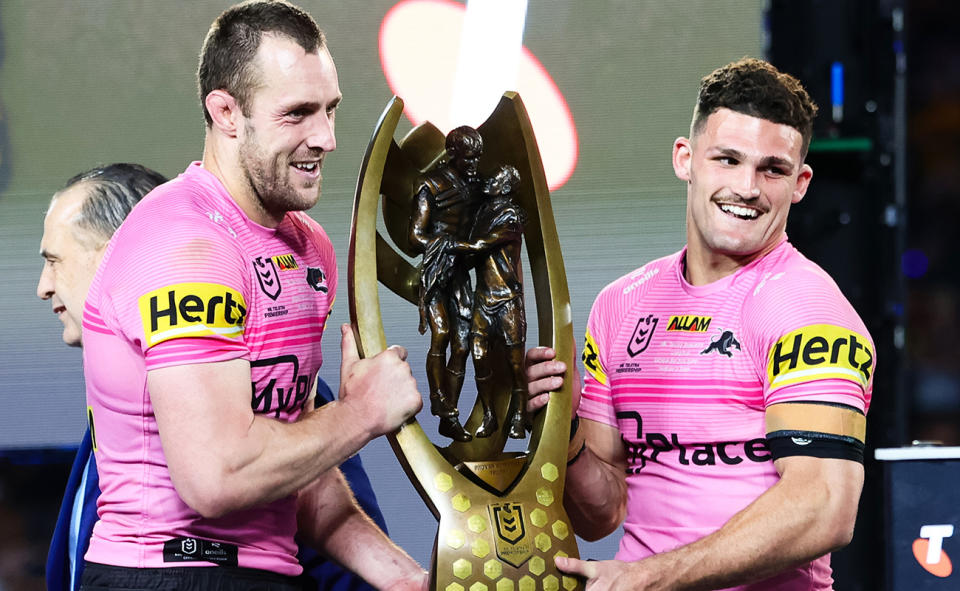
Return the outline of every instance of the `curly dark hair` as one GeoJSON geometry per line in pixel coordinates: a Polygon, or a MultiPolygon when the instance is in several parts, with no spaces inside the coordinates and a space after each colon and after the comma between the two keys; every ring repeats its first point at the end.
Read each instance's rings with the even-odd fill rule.
{"type": "Polygon", "coordinates": [[[790,126],[799,131],[803,139],[801,155],[806,156],[813,131],[813,124],[818,108],[800,82],[791,75],[781,72],[766,61],[753,58],[743,58],[715,70],[701,80],[697,101],[691,126],[691,138],[702,130],[708,117],[718,109],[726,108],[736,112],[790,126]]]}
{"type": "Polygon", "coordinates": [[[212,125],[212,120],[205,104],[205,98],[212,90],[224,89],[235,98],[243,114],[249,116],[248,106],[251,95],[258,83],[258,73],[254,60],[264,33],[280,35],[294,41],[308,53],[316,52],[325,46],[325,36],[311,16],[298,7],[281,0],[253,0],[235,5],[224,11],[214,22],[208,32],[202,46],[197,76],[201,104],[207,125],[212,125]]]}

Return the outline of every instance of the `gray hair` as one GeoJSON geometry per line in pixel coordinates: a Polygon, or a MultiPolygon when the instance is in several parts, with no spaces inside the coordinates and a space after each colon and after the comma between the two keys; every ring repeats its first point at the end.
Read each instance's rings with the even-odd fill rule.
{"type": "Polygon", "coordinates": [[[115,163],[104,166],[99,166],[77,175],[68,180],[63,189],[53,196],[51,205],[62,192],[84,182],[88,189],[86,196],[77,215],[72,221],[75,230],[83,230],[83,235],[76,238],[87,242],[96,241],[91,246],[97,249],[108,241],[135,205],[155,187],[168,181],[163,175],[139,164],[127,163],[115,163]]]}

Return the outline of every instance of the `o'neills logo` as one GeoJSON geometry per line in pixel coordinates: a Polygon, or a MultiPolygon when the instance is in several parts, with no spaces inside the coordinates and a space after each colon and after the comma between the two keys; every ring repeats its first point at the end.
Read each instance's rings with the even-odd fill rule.
{"type": "Polygon", "coordinates": [[[154,290],[139,297],[138,306],[148,347],[170,339],[219,335],[234,338],[242,336],[247,310],[244,298],[238,291],[223,285],[208,283],[181,283],[154,290]]]}
{"type": "Polygon", "coordinates": [[[683,316],[671,316],[666,331],[707,332],[713,317],[706,317],[685,315],[683,316]]]}
{"type": "Polygon", "coordinates": [[[532,556],[532,550],[529,538],[526,534],[524,519],[524,512],[522,504],[517,502],[506,502],[488,505],[489,516],[496,528],[495,546],[498,557],[503,561],[518,568],[532,556]]]}
{"type": "Polygon", "coordinates": [[[859,383],[861,387],[866,388],[870,380],[874,357],[869,339],[848,329],[832,325],[818,324],[804,327],[786,334],[775,343],[768,355],[768,377],[771,389],[797,383],[830,378],[845,379],[859,383]]]}

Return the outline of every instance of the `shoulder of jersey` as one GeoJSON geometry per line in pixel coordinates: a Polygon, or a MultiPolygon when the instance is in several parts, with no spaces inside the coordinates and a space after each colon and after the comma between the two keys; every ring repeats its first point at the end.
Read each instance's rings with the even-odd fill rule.
{"type": "Polygon", "coordinates": [[[795,249],[792,248],[776,256],[770,262],[759,267],[754,278],[755,282],[753,289],[748,292],[746,298],[748,302],[760,303],[780,300],[785,298],[797,305],[808,295],[820,295],[827,291],[832,291],[842,295],[834,280],[820,267],[805,257],[795,249]]]}
{"type": "Polygon", "coordinates": [[[178,177],[154,190],[137,205],[128,217],[143,229],[143,223],[152,231],[160,230],[168,234],[172,232],[187,233],[192,237],[205,236],[212,237],[220,235],[231,240],[236,240],[242,224],[231,205],[221,203],[201,186],[181,181],[182,177],[178,177]]]}
{"type": "Polygon", "coordinates": [[[206,209],[212,209],[213,207],[209,197],[203,192],[202,188],[185,183],[178,177],[154,189],[131,211],[130,216],[134,218],[145,216],[157,217],[165,222],[175,222],[180,216],[193,214],[203,215],[206,209]]]}
{"type": "Polygon", "coordinates": [[[615,280],[602,289],[598,298],[622,298],[634,294],[643,294],[657,281],[670,272],[673,265],[679,253],[671,255],[657,259],[615,280]]]}
{"type": "Polygon", "coordinates": [[[332,243],[321,224],[309,216],[306,212],[298,211],[294,212],[290,212],[290,221],[297,230],[307,236],[317,247],[326,248],[332,248],[332,243]]]}

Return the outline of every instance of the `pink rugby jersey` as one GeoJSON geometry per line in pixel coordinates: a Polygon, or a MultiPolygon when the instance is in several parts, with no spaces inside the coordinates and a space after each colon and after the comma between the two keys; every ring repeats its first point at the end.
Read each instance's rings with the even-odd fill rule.
{"type": "MultiPolygon", "coordinates": [[[[587,371],[579,416],[619,428],[627,450],[628,505],[618,559],[635,560],[690,543],[715,531],[779,480],[765,438],[765,410],[771,405],[787,402],[839,403],[866,413],[870,401],[874,363],[874,345],[862,322],[830,277],[784,239],[772,252],[727,277],[705,286],[690,286],[681,273],[685,251],[654,261],[607,286],[597,297],[589,317],[583,358],[587,371]]],[[[760,583],[735,589],[824,590],[833,588],[829,555],[760,583]]]]}
{"type": "Polygon", "coordinates": [[[181,500],[171,481],[147,388],[147,371],[163,367],[241,359],[249,360],[252,374],[251,406],[256,413],[286,422],[297,420],[311,394],[322,359],[320,342],[337,287],[337,268],[333,247],[322,228],[302,212],[289,213],[275,230],[250,221],[215,176],[195,162],[181,176],[151,192],[131,213],[110,243],[90,290],[83,318],[83,351],[88,403],[101,488],[96,522],[86,561],[128,567],[166,567],[226,565],[256,568],[294,576],[303,570],[297,561],[295,495],[211,520],[202,517],[181,500]]]}

